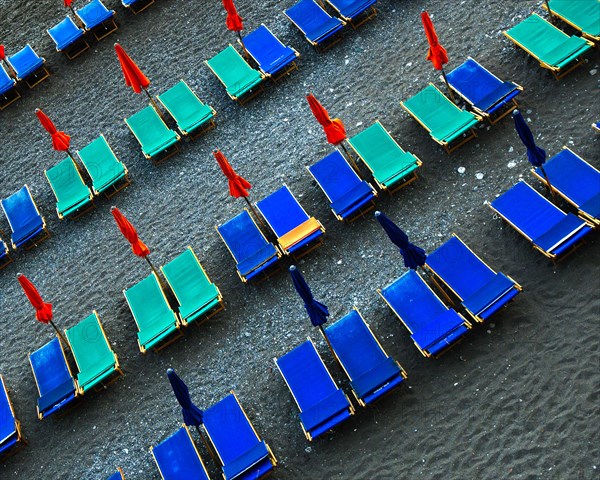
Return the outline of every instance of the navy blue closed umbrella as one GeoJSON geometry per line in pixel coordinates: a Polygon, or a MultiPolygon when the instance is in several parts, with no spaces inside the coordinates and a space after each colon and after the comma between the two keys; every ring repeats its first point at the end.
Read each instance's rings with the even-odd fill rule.
{"type": "Polygon", "coordinates": [[[298,293],[304,302],[304,305],[311,321],[314,326],[319,327],[326,323],[329,312],[327,306],[319,302],[314,298],[311,290],[301,273],[293,264],[289,269],[295,289],[298,293]]]}
{"type": "Polygon", "coordinates": [[[415,270],[424,265],[427,257],[425,250],[411,243],[406,233],[403,231],[382,212],[376,211],[374,215],[392,242],[399,247],[400,252],[404,260],[405,267],[415,270]]]}

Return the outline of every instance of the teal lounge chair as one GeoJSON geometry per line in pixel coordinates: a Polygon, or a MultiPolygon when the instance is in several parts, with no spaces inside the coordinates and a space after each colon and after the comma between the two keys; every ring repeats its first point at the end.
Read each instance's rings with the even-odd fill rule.
{"type": "Polygon", "coordinates": [[[166,159],[178,152],[177,143],[180,139],[179,135],[172,130],[168,128],[159,114],[154,107],[150,105],[129,118],[124,120],[140,144],[145,157],[156,161],[160,159],[161,161],[166,159]]]}
{"type": "Polygon", "coordinates": [[[55,166],[45,171],[45,174],[55,196],[57,201],[56,208],[58,216],[61,220],[67,217],[75,218],[94,206],[93,201],[93,194],[85,183],[74,161],[70,158],[66,158],[55,166]]]}
{"type": "Polygon", "coordinates": [[[92,180],[92,189],[96,195],[104,193],[108,198],[130,184],[128,176],[128,171],[124,164],[118,160],[104,136],[100,135],[98,138],[82,149],[77,152],[81,161],[92,180]]]}
{"type": "Polygon", "coordinates": [[[571,0],[550,0],[547,5],[544,1],[541,6],[547,10],[550,6],[551,15],[559,18],[581,33],[585,37],[597,43],[600,42],[600,4],[599,0],[581,0],[577,1],[571,0]]]}

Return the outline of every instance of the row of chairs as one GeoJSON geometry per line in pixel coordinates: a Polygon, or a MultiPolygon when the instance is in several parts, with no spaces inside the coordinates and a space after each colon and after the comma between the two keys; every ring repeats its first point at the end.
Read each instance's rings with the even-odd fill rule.
{"type": "Polygon", "coordinates": [[[50,74],[45,65],[46,60],[38,55],[28,43],[27,45],[17,52],[11,55],[7,55],[4,60],[7,68],[0,61],[0,111],[21,98],[21,88],[22,84],[26,85],[30,90],[48,78],[50,74]]]}

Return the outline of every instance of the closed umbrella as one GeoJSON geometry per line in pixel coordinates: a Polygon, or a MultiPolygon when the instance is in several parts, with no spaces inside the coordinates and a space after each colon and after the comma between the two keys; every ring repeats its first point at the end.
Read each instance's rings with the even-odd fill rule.
{"type": "Polygon", "coordinates": [[[76,15],[76,14],[72,5],[74,0],[64,0],[64,3],[65,7],[69,8],[71,12],[75,17],[76,15]]]}
{"type": "Polygon", "coordinates": [[[423,249],[409,242],[407,234],[403,231],[384,214],[377,210],[374,215],[390,239],[399,249],[402,256],[403,256],[405,267],[415,270],[419,267],[422,267],[425,263],[427,255],[423,249]]]}
{"type": "Polygon", "coordinates": [[[443,66],[448,62],[448,58],[447,53],[443,46],[439,42],[434,26],[427,11],[423,10],[421,13],[421,18],[429,46],[429,52],[428,50],[427,60],[431,61],[435,69],[441,71],[444,81],[446,84],[451,100],[455,101],[452,91],[448,82],[446,76],[443,66]]]}
{"type": "Polygon", "coordinates": [[[226,22],[226,26],[228,30],[236,32],[237,34],[245,54],[248,56],[241,34],[241,32],[243,29],[243,20],[238,13],[233,0],[222,0],[223,5],[227,13],[226,22]]]}
{"type": "Polygon", "coordinates": [[[121,46],[116,42],[114,46],[124,76],[127,87],[130,87],[137,95],[143,91],[147,96],[156,110],[160,113],[160,109],[150,94],[147,89],[151,82],[121,46]]]}
{"type": "Polygon", "coordinates": [[[57,151],[63,151],[67,153],[71,159],[75,162],[75,159],[70,151],[70,136],[64,132],[58,130],[53,122],[42,110],[38,108],[35,113],[40,123],[43,127],[50,135],[53,149],[57,151]]]}

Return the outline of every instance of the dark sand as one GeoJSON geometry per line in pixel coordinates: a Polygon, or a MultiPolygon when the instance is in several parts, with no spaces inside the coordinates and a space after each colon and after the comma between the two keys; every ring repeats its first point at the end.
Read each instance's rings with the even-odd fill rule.
{"type": "MultiPolygon", "coordinates": [[[[5,197],[28,183],[54,236],[34,250],[16,253],[14,263],[0,273],[0,367],[30,446],[0,464],[1,479],[104,479],[120,465],[130,479],[159,478],[149,449],[178,428],[182,419],[164,372],[171,366],[187,381],[197,405],[207,407],[234,389],[257,429],[281,461],[275,478],[597,479],[599,467],[599,253],[597,237],[556,268],[493,215],[484,204],[523,177],[539,189],[509,118],[491,129],[483,125],[477,138],[449,157],[398,105],[438,76],[425,60],[426,42],[418,15],[424,5],[430,10],[453,69],[470,54],[501,77],[523,84],[522,110],[531,120],[537,140],[552,156],[566,144],[596,166],[600,166],[600,141],[589,125],[598,118],[598,53],[590,54],[588,63],[559,83],[500,34],[533,11],[541,12],[539,1],[507,0],[470,1],[380,1],[381,14],[325,54],[316,54],[280,12],[294,2],[237,0],[249,30],[263,22],[302,53],[300,70],[246,106],[234,105],[203,62],[235,39],[225,28],[220,1],[180,2],[161,0],[143,14],[133,18],[114,0],[107,3],[117,9],[121,30],[72,63],[55,52],[45,30],[65,14],[60,1],[12,2],[0,1],[0,38],[10,53],[29,41],[46,58],[54,76],[0,115],[1,160],[0,195],[5,197]],[[351,136],[379,119],[403,146],[424,160],[420,180],[391,198],[382,194],[377,206],[408,230],[414,242],[431,251],[455,232],[494,267],[514,277],[526,290],[516,301],[439,360],[424,359],[412,344],[406,331],[375,292],[405,271],[400,258],[372,217],[347,225],[335,221],[322,194],[303,167],[331,152],[303,97],[312,90],[331,112],[344,120],[351,136]],[[311,335],[336,379],[350,391],[317,331],[312,330],[285,271],[256,287],[241,284],[232,260],[213,227],[238,213],[244,204],[227,197],[225,182],[209,152],[219,147],[254,185],[251,198],[258,200],[286,182],[308,211],[322,221],[328,230],[325,244],[299,264],[318,298],[328,304],[335,320],[357,305],[386,348],[410,373],[407,385],[313,444],[306,442],[299,425],[295,403],[272,362],[311,335]],[[149,274],[146,263],[134,257],[108,211],[113,202],[137,225],[157,265],[165,264],[190,244],[224,295],[227,310],[159,354],[140,355],[136,343],[136,329],[121,291],[149,274]],[[16,281],[17,272],[27,273],[54,307],[56,322],[65,329],[97,309],[126,375],[103,392],[87,396],[72,412],[40,422],[35,413],[36,389],[26,355],[52,338],[52,331],[37,322],[16,281]],[[146,98],[126,91],[112,45],[118,39],[153,81],[151,92],[157,95],[182,77],[218,110],[218,128],[194,143],[182,143],[182,153],[158,167],[145,160],[122,119],[146,105],[146,98]],[[99,199],[97,209],[77,221],[59,222],[43,171],[60,160],[34,116],[34,108],[41,107],[72,137],[75,150],[103,133],[131,172],[133,185],[110,201],[99,199]]],[[[220,474],[202,450],[214,479],[220,474]]]]}

